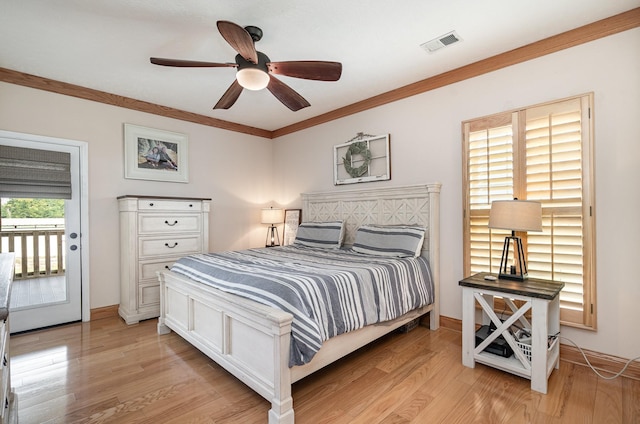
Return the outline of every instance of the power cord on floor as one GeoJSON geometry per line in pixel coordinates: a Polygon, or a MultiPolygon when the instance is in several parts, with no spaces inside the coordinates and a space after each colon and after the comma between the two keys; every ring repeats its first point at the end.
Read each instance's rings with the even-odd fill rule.
{"type": "Polygon", "coordinates": [[[640,359],[640,355],[634,358],[628,360],[622,369],[617,373],[609,377],[604,376],[599,373],[590,362],[582,348],[578,346],[575,342],[568,338],[563,336],[559,336],[560,338],[569,342],[578,349],[584,358],[587,364],[592,370],[593,372],[601,378],[607,380],[612,380],[620,376],[625,372],[628,367],[632,362],[640,359]]]}

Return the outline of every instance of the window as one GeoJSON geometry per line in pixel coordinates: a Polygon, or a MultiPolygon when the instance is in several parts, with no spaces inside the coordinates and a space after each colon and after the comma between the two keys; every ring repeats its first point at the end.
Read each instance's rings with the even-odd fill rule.
{"type": "Polygon", "coordinates": [[[592,104],[593,94],[582,96],[463,122],[464,246],[464,276],[480,272],[498,273],[504,238],[509,232],[502,230],[491,230],[487,227],[491,202],[496,200],[523,199],[541,201],[543,217],[543,232],[521,233],[530,277],[562,281],[566,284],[560,295],[562,324],[595,329],[595,222],[593,206],[592,104]]]}

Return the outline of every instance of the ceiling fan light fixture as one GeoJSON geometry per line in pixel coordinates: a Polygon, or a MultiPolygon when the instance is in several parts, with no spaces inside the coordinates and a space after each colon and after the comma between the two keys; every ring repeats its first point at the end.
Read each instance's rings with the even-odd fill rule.
{"type": "Polygon", "coordinates": [[[236,78],[239,84],[244,88],[251,90],[261,90],[267,87],[270,79],[268,73],[256,68],[245,68],[237,71],[236,78]]]}
{"type": "Polygon", "coordinates": [[[255,49],[255,43],[262,38],[262,29],[252,26],[242,27],[232,22],[226,21],[218,21],[217,25],[220,33],[225,40],[237,53],[234,63],[223,63],[161,58],[154,57],[150,58],[151,63],[157,65],[180,67],[233,67],[237,69],[236,78],[212,109],[229,109],[237,100],[244,89],[257,91],[266,88],[284,105],[292,111],[297,111],[303,108],[310,106],[309,102],[293,89],[271,74],[277,74],[297,78],[322,81],[336,81],[340,78],[342,70],[342,64],[338,62],[318,61],[295,61],[271,62],[265,54],[255,49]]]}

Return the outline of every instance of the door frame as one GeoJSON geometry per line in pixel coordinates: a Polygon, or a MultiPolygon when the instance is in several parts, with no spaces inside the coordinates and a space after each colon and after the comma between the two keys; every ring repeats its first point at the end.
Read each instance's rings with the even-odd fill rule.
{"type": "Polygon", "coordinates": [[[60,145],[76,147],[79,149],[80,173],[80,223],[81,245],[80,253],[81,269],[81,313],[83,322],[90,321],[91,313],[90,307],[89,252],[89,224],[88,201],[89,184],[88,183],[88,142],[75,140],[0,130],[0,131],[0,138],[4,138],[25,141],[43,143],[43,145],[60,145]]]}

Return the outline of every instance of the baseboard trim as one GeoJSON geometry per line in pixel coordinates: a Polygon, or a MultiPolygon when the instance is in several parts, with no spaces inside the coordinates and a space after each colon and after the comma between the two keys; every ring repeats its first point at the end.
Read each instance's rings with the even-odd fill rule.
{"type": "MultiPolygon", "coordinates": [[[[609,376],[617,373],[624,367],[628,360],[623,358],[598,352],[583,349],[584,352],[592,366],[605,376],[609,376]]],[[[578,348],[570,344],[564,344],[561,339],[560,360],[578,365],[589,366],[578,348]]],[[[440,326],[449,329],[460,332],[462,328],[462,321],[458,319],[448,317],[440,315],[440,326]]],[[[640,380],[640,361],[635,361],[630,364],[622,375],[631,379],[640,380]]]]}
{"type": "Polygon", "coordinates": [[[462,321],[458,319],[448,317],[440,315],[440,326],[446,328],[460,332],[462,331],[462,321]]]}
{"type": "Polygon", "coordinates": [[[119,305],[113,305],[109,306],[91,309],[90,314],[90,321],[93,321],[106,318],[112,318],[118,316],[118,309],[119,305]]]}

